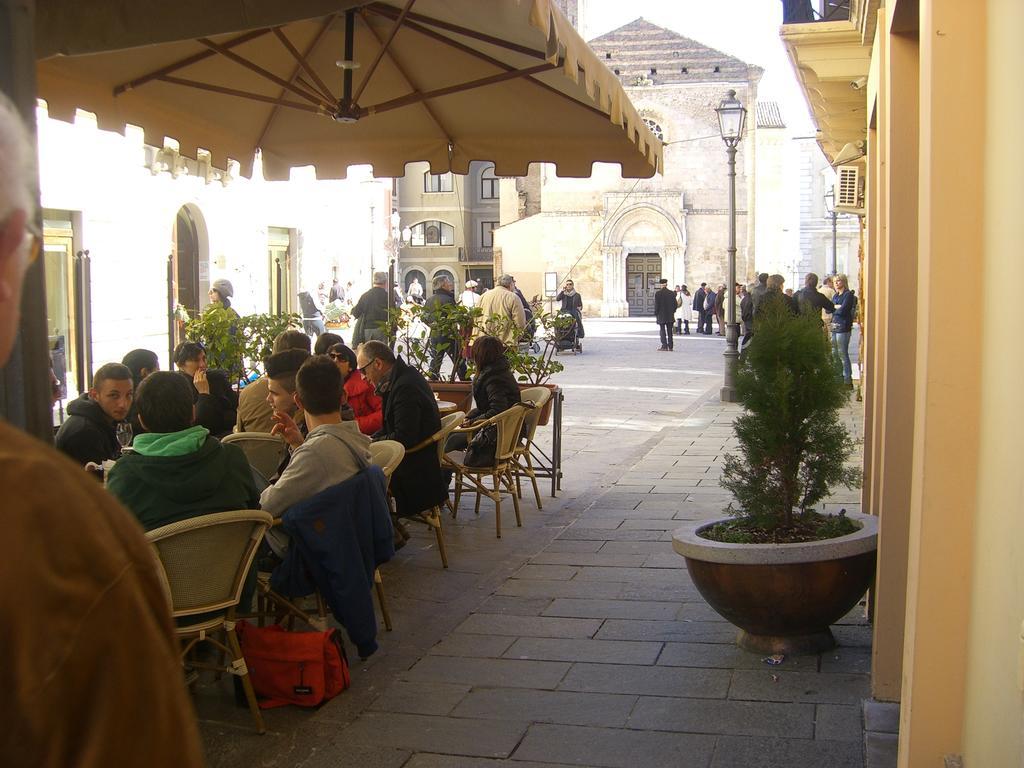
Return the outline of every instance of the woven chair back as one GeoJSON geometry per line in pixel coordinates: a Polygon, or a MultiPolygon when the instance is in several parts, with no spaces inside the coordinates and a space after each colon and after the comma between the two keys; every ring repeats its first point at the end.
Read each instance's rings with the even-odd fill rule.
{"type": "Polygon", "coordinates": [[[147,532],[146,537],[155,547],[172,605],[172,612],[175,617],[186,616],[229,608],[240,601],[243,584],[260,541],[272,522],[271,514],[258,510],[238,510],[199,516],[179,521],[147,532]]]}
{"type": "Polygon", "coordinates": [[[402,443],[392,440],[383,440],[371,443],[369,449],[372,464],[379,466],[388,480],[404,458],[406,450],[402,443]]]}
{"type": "Polygon", "coordinates": [[[267,433],[247,432],[229,434],[222,439],[222,443],[235,445],[242,449],[250,465],[265,478],[269,479],[273,477],[287,450],[287,445],[284,440],[277,436],[267,433]]]}

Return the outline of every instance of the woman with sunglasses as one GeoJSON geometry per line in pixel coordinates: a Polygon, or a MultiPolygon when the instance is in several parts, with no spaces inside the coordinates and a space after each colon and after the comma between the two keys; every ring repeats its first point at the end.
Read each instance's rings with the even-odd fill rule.
{"type": "Polygon", "coordinates": [[[372,386],[357,369],[357,362],[355,352],[343,343],[338,343],[331,346],[328,351],[329,356],[341,372],[348,404],[354,411],[360,431],[366,435],[373,435],[382,428],[383,421],[382,402],[372,386]]]}

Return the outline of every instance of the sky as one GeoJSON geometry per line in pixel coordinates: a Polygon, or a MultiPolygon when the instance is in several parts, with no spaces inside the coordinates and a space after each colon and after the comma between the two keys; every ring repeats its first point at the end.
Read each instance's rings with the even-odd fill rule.
{"type": "Polygon", "coordinates": [[[758,91],[759,99],[779,101],[786,123],[799,135],[808,135],[814,130],[791,64],[778,35],[782,17],[782,2],[778,0],[625,0],[579,0],[583,37],[589,40],[629,23],[639,17],[740,59],[765,69],[758,91]]]}

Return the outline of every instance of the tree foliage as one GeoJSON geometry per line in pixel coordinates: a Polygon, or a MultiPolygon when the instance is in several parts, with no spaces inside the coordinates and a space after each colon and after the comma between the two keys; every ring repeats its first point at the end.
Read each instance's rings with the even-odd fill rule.
{"type": "Polygon", "coordinates": [[[740,453],[726,456],[721,484],[733,494],[736,506],[730,505],[727,512],[767,531],[794,528],[794,509],[804,513],[827,496],[835,486],[860,487],[860,472],[845,465],[853,450],[853,441],[837,413],[849,396],[817,315],[793,316],[781,302],[766,301],[759,310],[753,339],[740,358],[734,379],[738,398],[746,411],[733,423],[740,453]]]}
{"type": "Polygon", "coordinates": [[[201,314],[188,321],[185,328],[186,339],[201,343],[205,347],[209,367],[226,370],[232,380],[244,379],[251,373],[262,374],[263,361],[272,353],[273,340],[282,332],[292,328],[301,328],[301,317],[295,314],[253,314],[240,317],[218,305],[212,305],[201,314]]]}

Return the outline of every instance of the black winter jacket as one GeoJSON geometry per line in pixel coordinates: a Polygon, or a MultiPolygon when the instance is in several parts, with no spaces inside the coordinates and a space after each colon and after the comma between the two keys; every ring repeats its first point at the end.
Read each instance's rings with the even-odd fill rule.
{"type": "Polygon", "coordinates": [[[114,424],[97,403],[86,394],[82,395],[70,402],[67,409],[69,416],[61,426],[55,438],[55,445],[57,449],[68,455],[83,466],[88,462],[100,463],[105,460],[116,459],[120,453],[120,448],[116,438],[114,424]]]}
{"type": "Polygon", "coordinates": [[[212,435],[219,438],[232,432],[237,420],[238,393],[233,390],[225,372],[217,369],[207,369],[207,378],[210,388],[210,394],[200,394],[194,384],[192,376],[182,371],[178,371],[187,378],[192,386],[193,400],[196,406],[196,424],[207,428],[212,435]]]}
{"type": "Polygon", "coordinates": [[[656,319],[659,324],[674,324],[675,309],[677,308],[675,292],[665,287],[661,287],[655,293],[655,315],[656,319]]]}
{"type": "Polygon", "coordinates": [[[473,396],[476,407],[467,414],[467,419],[488,419],[521,402],[521,392],[506,360],[503,356],[493,364],[481,370],[477,375],[473,383],[473,396]]]}
{"type": "Polygon", "coordinates": [[[456,304],[454,293],[441,289],[434,292],[432,296],[425,302],[423,313],[423,319],[431,329],[430,338],[435,341],[443,338],[441,334],[435,330],[435,314],[440,306],[456,304]]]}
{"type": "Polygon", "coordinates": [[[795,293],[794,297],[797,301],[797,305],[801,314],[816,314],[820,316],[820,312],[824,311],[830,314],[834,312],[835,308],[830,300],[813,288],[805,287],[795,293]]]}
{"type": "MultiPolygon", "coordinates": [[[[394,365],[389,386],[385,392],[380,393],[383,403],[383,429],[373,436],[374,440],[396,440],[409,449],[440,430],[440,418],[435,398],[423,376],[399,357],[394,365]]],[[[435,444],[407,454],[392,475],[390,488],[400,516],[411,516],[443,502],[447,496],[447,479],[441,470],[435,444]]]]}

